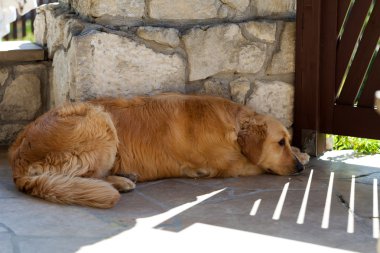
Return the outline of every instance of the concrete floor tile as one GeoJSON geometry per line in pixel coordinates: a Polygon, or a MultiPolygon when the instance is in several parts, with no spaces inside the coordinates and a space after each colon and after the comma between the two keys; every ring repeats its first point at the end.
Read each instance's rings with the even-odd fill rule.
{"type": "Polygon", "coordinates": [[[17,241],[20,253],[51,253],[55,252],[64,253],[71,253],[76,252],[81,249],[84,245],[90,245],[102,240],[100,238],[72,237],[49,238],[49,237],[42,238],[30,237],[31,238],[26,237],[17,238],[17,241]]]}
{"type": "Polygon", "coordinates": [[[175,179],[171,179],[169,180],[162,180],[159,184],[155,184],[144,187],[141,190],[137,189],[142,196],[150,200],[165,209],[176,207],[176,206],[196,200],[197,196],[209,193],[217,188],[211,187],[206,184],[199,185],[195,187],[192,185],[184,183],[175,179]]]}
{"type": "Polygon", "coordinates": [[[140,195],[137,190],[131,192],[123,194],[118,204],[114,208],[105,210],[99,209],[89,208],[85,208],[87,212],[98,219],[107,224],[113,224],[119,226],[122,230],[130,229],[134,227],[136,223],[136,219],[148,217],[156,215],[167,211],[167,209],[164,209],[148,199],[145,198],[140,195]]]}
{"type": "Polygon", "coordinates": [[[11,235],[7,233],[5,233],[0,230],[0,252],[3,253],[14,253],[13,246],[11,239],[11,235]]]}
{"type": "Polygon", "coordinates": [[[21,192],[17,191],[15,186],[13,182],[10,178],[0,178],[0,199],[5,198],[14,198],[21,197],[23,194],[21,192]]]}
{"type": "Polygon", "coordinates": [[[16,235],[23,236],[85,236],[90,237],[95,236],[110,236],[124,229],[116,224],[109,224],[99,219],[95,216],[90,214],[85,208],[58,205],[30,197],[26,195],[17,199],[11,198],[2,200],[1,205],[0,222],[12,230],[16,235]]]}

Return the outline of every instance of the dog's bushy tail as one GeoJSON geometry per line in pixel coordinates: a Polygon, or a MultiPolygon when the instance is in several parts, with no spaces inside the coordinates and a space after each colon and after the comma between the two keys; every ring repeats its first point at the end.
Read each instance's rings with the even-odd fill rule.
{"type": "Polygon", "coordinates": [[[85,103],[78,103],[56,108],[44,114],[28,125],[20,133],[9,149],[8,155],[9,163],[12,169],[14,182],[19,190],[34,196],[54,202],[68,204],[74,204],[102,208],[110,208],[121,198],[119,193],[110,183],[95,178],[106,174],[112,165],[116,154],[118,141],[117,134],[110,115],[101,108],[85,103]]]}
{"type": "Polygon", "coordinates": [[[110,183],[100,180],[91,178],[75,177],[56,174],[43,173],[43,174],[32,176],[23,176],[14,178],[15,183],[19,190],[28,194],[53,202],[65,204],[79,205],[100,208],[111,208],[116,204],[120,197],[119,193],[110,183]]]}

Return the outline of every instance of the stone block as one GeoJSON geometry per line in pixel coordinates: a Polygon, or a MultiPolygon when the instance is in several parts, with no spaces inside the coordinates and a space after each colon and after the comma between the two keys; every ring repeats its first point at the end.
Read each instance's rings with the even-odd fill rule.
{"type": "Polygon", "coordinates": [[[46,39],[48,50],[49,59],[50,58],[52,58],[56,50],[60,48],[62,45],[65,39],[64,34],[65,29],[65,25],[67,21],[67,19],[65,15],[60,15],[57,13],[51,8],[50,9],[45,11],[46,23],[46,39]]]}
{"type": "Polygon", "coordinates": [[[206,80],[203,85],[204,85],[204,87],[202,91],[201,89],[201,94],[205,94],[213,96],[217,96],[222,97],[227,99],[231,99],[231,95],[227,84],[220,80],[216,80],[210,79],[211,80],[206,80]]]}
{"type": "Polygon", "coordinates": [[[133,18],[141,18],[144,16],[145,6],[145,0],[110,0],[106,1],[102,0],[71,0],[71,6],[78,12],[83,15],[97,18],[104,16],[119,16],[133,18]]]}
{"type": "Polygon", "coordinates": [[[14,73],[16,76],[16,77],[24,74],[28,74],[39,75],[46,70],[46,65],[41,63],[31,63],[27,64],[17,64],[13,66],[14,73]]]}
{"type": "Polygon", "coordinates": [[[294,94],[294,85],[278,81],[272,81],[268,82],[260,81],[255,81],[252,93],[247,102],[248,107],[249,106],[259,113],[268,114],[273,116],[282,122],[286,127],[290,127],[293,123],[294,94]]]}
{"type": "Polygon", "coordinates": [[[43,5],[37,8],[37,15],[34,22],[35,30],[35,39],[37,44],[43,45],[47,45],[49,58],[53,58],[54,53],[57,49],[61,47],[65,39],[64,35],[65,27],[69,15],[65,15],[64,10],[59,8],[60,6],[56,3],[51,3],[53,4],[43,5]]]}
{"type": "Polygon", "coordinates": [[[46,32],[47,34],[46,23],[46,15],[45,15],[48,5],[41,5],[43,6],[39,6],[36,10],[36,16],[34,22],[34,34],[35,42],[40,45],[42,46],[47,44],[47,39],[46,32]]]}
{"type": "Polygon", "coordinates": [[[175,20],[188,20],[207,19],[218,18],[218,10],[222,3],[218,0],[175,0],[177,1],[170,0],[151,0],[148,5],[149,15],[152,19],[175,20]]]}
{"type": "Polygon", "coordinates": [[[232,99],[233,101],[244,105],[245,103],[246,98],[247,94],[250,89],[250,82],[247,78],[241,77],[230,82],[229,87],[230,85],[230,90],[232,99]]]}
{"type": "MultiPolygon", "coordinates": [[[[69,14],[61,14],[62,10],[47,6],[44,11],[48,25],[46,26],[47,34],[47,45],[49,49],[49,54],[53,59],[53,75],[50,94],[52,107],[63,103],[70,99],[79,100],[102,96],[126,96],[140,94],[148,94],[167,91],[184,91],[186,75],[186,62],[180,53],[156,51],[137,41],[134,37],[122,32],[118,33],[95,24],[88,23],[69,14]]],[[[165,46],[176,47],[180,44],[177,30],[161,28],[146,27],[138,29],[138,35],[147,40],[152,40],[165,46]]]]}
{"type": "Polygon", "coordinates": [[[232,8],[237,10],[241,12],[243,12],[248,8],[250,1],[248,0],[221,0],[222,2],[226,4],[232,8]]]}
{"type": "Polygon", "coordinates": [[[296,8],[296,0],[198,0],[151,0],[147,1],[143,0],[112,0],[108,1],[98,0],[59,0],[62,9],[70,6],[82,16],[89,17],[98,23],[109,25],[130,25],[143,24],[145,20],[153,21],[153,23],[168,24],[172,25],[195,24],[219,21],[239,21],[262,17],[279,18],[295,18],[296,8]]]}
{"type": "Polygon", "coordinates": [[[19,132],[23,129],[24,125],[20,124],[1,124],[0,127],[0,145],[7,145],[11,143],[16,137],[19,132]]]}
{"type": "Polygon", "coordinates": [[[82,100],[102,96],[129,96],[139,94],[149,94],[167,91],[184,91],[185,83],[186,64],[182,56],[177,53],[166,54],[152,50],[143,44],[140,44],[130,38],[110,33],[96,31],[89,32],[72,38],[71,45],[66,56],[61,56],[63,60],[59,60],[54,65],[55,80],[63,76],[63,86],[70,84],[70,99],[77,100],[82,100]],[[68,64],[68,66],[59,66],[62,64],[68,64]],[[66,72],[68,72],[66,79],[66,72]]]}
{"type": "Polygon", "coordinates": [[[137,31],[137,35],[142,38],[146,40],[149,40],[154,41],[160,44],[172,47],[177,47],[180,43],[178,30],[171,28],[149,27],[139,27],[137,31]]]}
{"type": "Polygon", "coordinates": [[[262,22],[252,21],[244,24],[243,27],[248,35],[252,37],[252,39],[258,39],[264,42],[272,43],[275,42],[276,36],[276,23],[272,22],[262,22]]]}
{"type": "Polygon", "coordinates": [[[269,16],[273,17],[280,16],[291,17],[295,16],[296,8],[296,0],[252,0],[251,3],[252,8],[256,11],[256,16],[265,17],[269,17],[269,16]]]}
{"type": "Polygon", "coordinates": [[[296,26],[295,22],[286,22],[284,28],[284,29],[281,35],[280,46],[279,51],[274,54],[270,65],[266,72],[269,74],[278,74],[295,73],[295,55],[296,33],[296,26]]]}
{"type": "Polygon", "coordinates": [[[35,117],[39,110],[41,106],[41,82],[38,76],[34,74],[29,73],[25,73],[20,75],[14,79],[8,87],[6,87],[4,94],[3,99],[0,104],[0,120],[31,120],[35,117]]]}
{"type": "Polygon", "coordinates": [[[62,48],[68,49],[72,36],[80,34],[85,28],[92,27],[99,27],[93,24],[87,23],[80,19],[76,15],[65,12],[65,9],[55,3],[52,4],[43,5],[37,8],[37,15],[34,23],[35,29],[35,35],[36,43],[42,45],[46,45],[48,50],[48,55],[51,60],[54,56],[54,53],[58,50],[62,48]]]}
{"type": "Polygon", "coordinates": [[[61,4],[67,5],[71,3],[71,0],[59,0],[58,2],[61,4]]]}
{"type": "Polygon", "coordinates": [[[69,101],[70,78],[69,73],[69,67],[67,54],[61,49],[56,52],[54,56],[53,62],[53,66],[51,76],[52,74],[52,79],[50,85],[50,103],[49,107],[55,107],[63,104],[69,101]]]}
{"type": "Polygon", "coordinates": [[[222,72],[243,73],[257,73],[262,67],[266,58],[266,44],[262,43],[254,42],[247,40],[242,34],[239,26],[235,24],[228,24],[211,27],[207,29],[197,28],[191,29],[183,38],[188,56],[189,66],[189,80],[192,81],[206,78],[222,72]]]}
{"type": "Polygon", "coordinates": [[[7,68],[0,68],[0,87],[3,86],[9,75],[9,72],[7,68]]]}

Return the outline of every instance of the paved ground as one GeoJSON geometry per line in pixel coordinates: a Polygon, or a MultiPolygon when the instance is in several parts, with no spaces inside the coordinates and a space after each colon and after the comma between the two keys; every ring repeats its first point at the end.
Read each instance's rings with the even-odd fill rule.
{"type": "Polygon", "coordinates": [[[162,180],[138,185],[135,191],[125,194],[117,206],[110,210],[100,210],[82,207],[57,205],[22,194],[14,188],[9,167],[5,159],[6,155],[4,149],[0,153],[0,253],[22,253],[115,252],[148,251],[161,252],[251,252],[363,252],[368,253],[375,252],[379,220],[372,218],[378,207],[373,208],[373,182],[380,174],[377,168],[342,163],[343,157],[324,157],[328,161],[315,159],[310,162],[307,170],[302,176],[284,177],[269,175],[248,178],[199,180],[183,179],[162,180]],[[331,191],[331,212],[325,207],[330,185],[331,191]],[[311,171],[313,171],[308,197],[306,202],[305,194],[311,171]],[[353,216],[349,215],[348,205],[354,208],[353,216]],[[302,205],[306,206],[304,219],[302,219],[302,205]],[[334,179],[330,181],[331,172],[334,172],[334,179]],[[323,217],[326,228],[321,228],[323,217]],[[352,185],[352,175],[357,177],[352,185]],[[281,209],[280,199],[285,200],[281,209]],[[252,206],[258,207],[256,213],[252,206]]]}

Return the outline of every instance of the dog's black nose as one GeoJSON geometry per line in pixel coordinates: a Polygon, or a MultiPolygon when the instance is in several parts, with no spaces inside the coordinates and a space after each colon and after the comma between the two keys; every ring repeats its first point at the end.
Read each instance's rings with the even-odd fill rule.
{"type": "Polygon", "coordinates": [[[298,172],[302,172],[304,169],[304,165],[299,161],[297,157],[296,158],[296,171],[298,172]]]}

